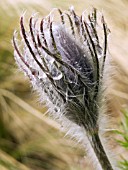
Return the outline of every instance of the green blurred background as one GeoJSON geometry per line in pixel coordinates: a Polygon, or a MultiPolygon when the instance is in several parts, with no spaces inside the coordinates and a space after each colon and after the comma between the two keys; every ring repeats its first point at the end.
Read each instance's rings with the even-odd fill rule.
{"type": "Polygon", "coordinates": [[[83,157],[86,155],[82,148],[78,144],[76,147],[75,142],[63,137],[65,136],[59,130],[59,125],[42,114],[46,112],[46,107],[39,104],[38,97],[32,90],[28,81],[18,70],[13,57],[13,49],[11,41],[14,30],[19,30],[19,19],[22,13],[26,10],[28,16],[35,12],[39,12],[38,16],[43,16],[48,14],[52,8],[58,7],[63,10],[67,10],[72,5],[74,6],[77,13],[81,14],[85,9],[90,10],[92,6],[97,8],[104,13],[106,20],[111,31],[109,39],[109,50],[112,57],[119,69],[117,69],[117,74],[114,78],[108,89],[108,94],[111,94],[111,98],[108,106],[113,114],[120,118],[119,113],[123,104],[127,105],[128,101],[128,91],[127,87],[128,83],[127,77],[128,71],[127,60],[128,52],[127,48],[128,44],[127,36],[128,38],[128,1],[126,0],[73,0],[33,0],[29,1],[19,0],[1,0],[0,3],[0,170],[84,170],[92,169],[88,164],[88,160],[83,157]],[[125,82],[121,79],[125,77],[125,82]]]}

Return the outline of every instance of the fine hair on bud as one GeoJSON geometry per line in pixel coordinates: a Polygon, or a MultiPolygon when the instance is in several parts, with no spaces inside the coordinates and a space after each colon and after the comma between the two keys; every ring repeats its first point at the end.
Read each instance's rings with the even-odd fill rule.
{"type": "Polygon", "coordinates": [[[20,68],[30,80],[35,91],[37,91],[41,99],[47,106],[52,117],[61,124],[66,134],[78,142],[82,144],[83,148],[87,148],[87,153],[91,158],[94,168],[98,170],[113,170],[118,168],[114,165],[105,147],[102,142],[100,134],[100,116],[103,104],[102,105],[102,100],[104,97],[104,77],[106,76],[108,63],[106,59],[107,55],[107,42],[109,30],[102,14],[97,12],[97,11],[94,7],[90,13],[83,12],[81,16],[78,16],[72,6],[68,11],[62,11],[59,9],[53,9],[48,16],[38,19],[34,16],[30,17],[28,24],[30,28],[27,30],[24,23],[24,16],[21,16],[20,20],[21,40],[19,45],[17,39],[17,33],[15,32],[13,37],[14,55],[17,64],[20,68]],[[56,12],[57,18],[53,17],[56,12]]]}

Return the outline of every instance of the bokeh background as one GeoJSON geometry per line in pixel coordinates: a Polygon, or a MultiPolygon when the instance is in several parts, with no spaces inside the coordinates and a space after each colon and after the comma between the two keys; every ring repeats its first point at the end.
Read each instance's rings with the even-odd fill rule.
{"type": "MultiPolygon", "coordinates": [[[[69,0],[15,0],[1,0],[0,3],[0,170],[88,170],[93,168],[89,164],[89,160],[87,160],[86,155],[82,148],[73,141],[64,137],[64,134],[59,131],[59,125],[55,122],[43,114],[47,111],[46,107],[39,104],[38,97],[32,90],[28,81],[18,70],[13,57],[13,48],[11,40],[15,29],[19,31],[19,19],[22,13],[26,10],[26,15],[29,16],[33,13],[38,12],[40,17],[48,14],[52,8],[58,7],[63,10],[67,10],[70,6],[74,5],[76,12],[80,15],[85,9],[89,10],[93,7],[95,7],[101,11],[105,15],[106,21],[111,32],[109,36],[109,57],[111,57],[113,65],[115,68],[110,80],[108,82],[109,86],[107,90],[107,94],[109,97],[107,108],[116,122],[122,120],[123,109],[127,110],[128,98],[128,0],[69,0]]],[[[127,142],[128,140],[128,135],[126,131],[128,128],[128,118],[125,126],[125,138],[127,134],[127,142]]],[[[127,155],[128,141],[125,149],[126,149],[125,155],[127,155]]],[[[124,164],[128,164],[127,160],[124,164]]]]}

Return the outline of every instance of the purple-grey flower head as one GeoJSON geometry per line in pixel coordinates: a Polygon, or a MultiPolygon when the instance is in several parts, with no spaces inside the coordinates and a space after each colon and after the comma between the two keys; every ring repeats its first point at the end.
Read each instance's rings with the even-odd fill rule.
{"type": "Polygon", "coordinates": [[[15,59],[19,67],[29,78],[34,88],[45,102],[54,118],[58,120],[67,132],[67,133],[84,145],[88,139],[89,147],[89,155],[93,151],[98,170],[113,170],[112,166],[101,142],[99,135],[99,110],[101,107],[101,99],[103,96],[102,91],[104,72],[105,62],[107,51],[107,40],[108,30],[103,15],[99,19],[95,7],[89,15],[85,12],[80,16],[78,16],[72,7],[68,12],[63,12],[59,9],[56,9],[58,15],[55,19],[54,15],[55,9],[47,16],[40,21],[33,17],[30,18],[28,31],[27,32],[24,23],[24,17],[22,16],[20,21],[21,35],[21,40],[19,45],[15,33],[13,37],[14,53],[15,59]]]}
{"type": "Polygon", "coordinates": [[[29,29],[27,32],[24,25],[24,17],[22,16],[20,21],[21,35],[22,39],[20,45],[18,45],[18,41],[16,39],[16,34],[14,34],[13,41],[15,51],[14,53],[15,59],[19,67],[29,78],[34,88],[39,92],[40,96],[44,99],[54,115],[57,119],[61,119],[61,116],[74,123],[81,127],[84,127],[88,132],[95,131],[98,127],[97,123],[98,119],[98,104],[99,100],[100,88],[102,81],[105,60],[106,56],[107,46],[107,28],[103,16],[101,16],[101,27],[97,22],[97,13],[96,9],[93,9],[92,13],[86,16],[85,12],[80,16],[76,15],[76,14],[72,7],[68,12],[63,12],[59,9],[55,9],[58,11],[59,21],[55,21],[54,17],[52,12],[46,17],[39,21],[33,17],[30,18],[29,23],[29,29]],[[98,34],[98,29],[100,29],[103,36],[98,34]]]}

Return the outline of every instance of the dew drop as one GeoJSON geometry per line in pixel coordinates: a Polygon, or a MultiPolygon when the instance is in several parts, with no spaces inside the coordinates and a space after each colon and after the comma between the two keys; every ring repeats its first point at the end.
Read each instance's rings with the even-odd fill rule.
{"type": "Polygon", "coordinates": [[[62,73],[60,73],[55,76],[53,76],[54,81],[55,80],[59,80],[63,77],[62,73]]]}

